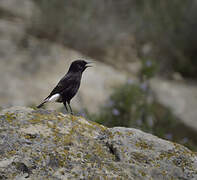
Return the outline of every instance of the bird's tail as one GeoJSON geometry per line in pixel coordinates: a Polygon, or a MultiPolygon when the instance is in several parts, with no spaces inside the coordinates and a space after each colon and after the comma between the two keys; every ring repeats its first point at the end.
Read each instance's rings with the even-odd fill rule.
{"type": "Polygon", "coordinates": [[[37,108],[40,108],[47,102],[46,101],[42,102],[39,106],[38,104],[37,108]]]}

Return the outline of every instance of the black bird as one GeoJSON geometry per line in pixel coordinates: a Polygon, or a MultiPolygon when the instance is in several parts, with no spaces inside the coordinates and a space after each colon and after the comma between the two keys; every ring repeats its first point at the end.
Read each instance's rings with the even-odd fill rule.
{"type": "Polygon", "coordinates": [[[88,65],[91,62],[87,62],[83,60],[76,60],[74,61],[73,61],[66,75],[59,81],[57,85],[52,91],[49,95],[49,96],[45,98],[43,102],[39,105],[36,107],[38,108],[42,107],[45,103],[50,102],[56,102],[63,103],[68,113],[67,103],[70,109],[72,115],[73,114],[72,107],[71,109],[70,103],[71,99],[75,96],[80,86],[80,85],[82,74],[87,67],[92,67],[88,65]]]}

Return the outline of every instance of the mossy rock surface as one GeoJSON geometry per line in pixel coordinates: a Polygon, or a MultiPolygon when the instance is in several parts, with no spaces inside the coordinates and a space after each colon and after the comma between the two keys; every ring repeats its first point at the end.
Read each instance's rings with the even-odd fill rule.
{"type": "Polygon", "coordinates": [[[43,110],[35,110],[23,107],[14,107],[9,109],[5,109],[0,112],[0,179],[34,179],[38,180],[49,179],[127,179],[131,180],[146,179],[160,180],[175,179],[197,179],[197,154],[184,147],[184,146],[160,139],[154,136],[132,128],[107,128],[103,126],[87,120],[82,117],[67,115],[53,111],[43,110]]]}

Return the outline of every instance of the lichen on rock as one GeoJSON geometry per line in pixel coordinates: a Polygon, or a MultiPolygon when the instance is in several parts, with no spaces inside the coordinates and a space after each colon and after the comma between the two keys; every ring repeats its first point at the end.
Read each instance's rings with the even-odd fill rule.
{"type": "Polygon", "coordinates": [[[160,139],[150,134],[148,134],[136,129],[119,127],[113,128],[108,128],[93,122],[87,120],[82,117],[62,114],[55,111],[43,110],[35,110],[30,108],[18,107],[14,107],[9,109],[5,109],[0,112],[0,179],[68,179],[129,179],[133,180],[144,179],[197,179],[197,154],[182,146],[171,142],[160,139]]]}

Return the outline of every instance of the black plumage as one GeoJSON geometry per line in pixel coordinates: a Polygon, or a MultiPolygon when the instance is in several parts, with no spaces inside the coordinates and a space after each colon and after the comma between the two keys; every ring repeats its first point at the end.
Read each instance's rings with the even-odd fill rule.
{"type": "Polygon", "coordinates": [[[42,107],[45,103],[53,101],[61,103],[63,103],[68,112],[67,103],[70,109],[72,115],[73,112],[70,104],[71,99],[75,96],[80,86],[80,85],[82,74],[87,67],[92,67],[88,65],[89,63],[83,60],[77,60],[73,62],[72,63],[66,75],[59,81],[57,85],[52,91],[47,98],[45,98],[43,102],[39,105],[36,107],[38,108],[42,107]]]}

